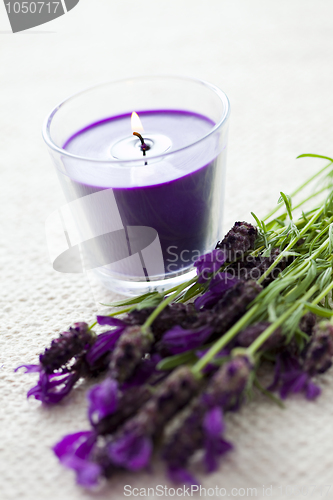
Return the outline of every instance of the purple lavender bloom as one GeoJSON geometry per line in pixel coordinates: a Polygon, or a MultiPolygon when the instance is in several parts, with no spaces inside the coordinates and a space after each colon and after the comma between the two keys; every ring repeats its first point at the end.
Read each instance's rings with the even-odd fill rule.
{"type": "Polygon", "coordinates": [[[109,366],[111,376],[117,380],[121,384],[130,378],[141,361],[146,354],[149,354],[153,346],[154,338],[150,331],[145,333],[142,331],[140,326],[127,326],[117,342],[110,358],[110,362],[109,366]]]}
{"type": "Polygon", "coordinates": [[[111,459],[114,464],[121,466],[129,470],[134,471],[144,468],[149,464],[153,448],[152,439],[148,436],[142,435],[133,431],[122,436],[108,446],[108,452],[111,459]]]}
{"type": "MultiPolygon", "coordinates": [[[[33,396],[45,404],[55,404],[61,401],[71,390],[80,378],[89,376],[93,377],[106,370],[109,363],[109,356],[115,348],[117,342],[125,329],[128,325],[122,320],[108,316],[97,316],[98,322],[103,325],[115,326],[115,330],[104,332],[98,336],[90,329],[86,323],[75,323],[74,327],[63,333],[51,342],[51,346],[40,355],[40,365],[22,365],[16,369],[25,368],[25,373],[32,373],[39,372],[40,376],[37,384],[28,393],[28,397],[33,396]]],[[[104,410],[100,410],[102,414],[104,410]]]]}
{"type": "Polygon", "coordinates": [[[42,371],[39,379],[37,385],[30,389],[27,394],[27,397],[34,396],[38,400],[46,404],[58,404],[71,390],[80,377],[80,372],[75,372],[64,374],[47,374],[42,371]]]}
{"type": "Polygon", "coordinates": [[[131,377],[127,381],[122,384],[121,389],[123,391],[133,387],[140,386],[144,385],[147,381],[153,384],[160,381],[161,378],[166,376],[166,374],[156,369],[157,365],[162,359],[159,354],[155,353],[148,358],[143,359],[136,369],[131,377]]]}
{"type": "MultiPolygon", "coordinates": [[[[247,327],[243,330],[237,335],[236,340],[237,345],[244,347],[248,347],[269,327],[271,323],[267,322],[259,322],[254,324],[247,327]]],[[[281,328],[278,327],[270,336],[264,343],[260,349],[264,351],[274,349],[282,346],[285,341],[285,337],[282,333],[281,328]]]]}
{"type": "Polygon", "coordinates": [[[303,366],[304,370],[311,376],[325,372],[332,366],[333,348],[333,325],[327,321],[322,321],[313,328],[313,335],[303,354],[304,359],[303,366]]]}
{"type": "Polygon", "coordinates": [[[224,440],[221,436],[225,429],[222,410],[217,406],[208,410],[203,421],[205,456],[205,461],[207,472],[214,472],[217,468],[218,462],[218,458],[233,448],[232,444],[224,440]]]}
{"type": "MultiPolygon", "coordinates": [[[[275,249],[268,258],[261,255],[256,256],[250,255],[243,256],[238,260],[227,266],[226,271],[232,273],[242,280],[258,280],[268,269],[274,262],[280,253],[279,249],[275,249]]],[[[261,286],[266,287],[271,282],[278,277],[281,272],[285,269],[288,264],[288,258],[284,258],[277,264],[268,276],[266,276],[261,286]]]]}
{"type": "Polygon", "coordinates": [[[171,354],[177,354],[185,352],[189,350],[195,349],[201,346],[210,336],[213,330],[213,328],[209,326],[205,326],[200,328],[190,329],[184,329],[180,326],[176,326],[164,334],[163,338],[159,345],[162,347],[166,347],[171,354]]]}
{"type": "MultiPolygon", "coordinates": [[[[151,388],[147,385],[137,387],[133,386],[124,391],[120,391],[117,401],[117,408],[115,412],[109,414],[93,425],[97,433],[104,436],[113,434],[125,421],[131,417],[133,417],[152,396],[151,388]]],[[[105,451],[105,452],[108,457],[107,451],[105,451]]]]}
{"type": "Polygon", "coordinates": [[[46,373],[50,374],[62,368],[73,359],[76,359],[83,356],[90,348],[94,343],[96,339],[96,334],[88,328],[87,323],[82,322],[74,323],[74,327],[70,327],[68,332],[64,332],[57,338],[52,341],[50,347],[45,349],[44,353],[41,354],[39,358],[41,366],[46,373]]]}
{"type": "Polygon", "coordinates": [[[211,281],[210,281],[208,290],[197,298],[194,303],[197,310],[204,309],[209,309],[215,305],[222,297],[227,290],[231,288],[237,283],[239,282],[239,278],[234,277],[227,273],[222,272],[212,277],[211,281]]]}
{"type": "MultiPolygon", "coordinates": [[[[252,367],[247,357],[238,357],[222,365],[213,376],[204,391],[191,405],[188,412],[171,436],[167,440],[162,449],[162,457],[167,463],[170,477],[175,479],[180,478],[185,481],[187,471],[186,466],[190,459],[196,451],[203,448],[205,452],[205,464],[208,471],[215,470],[218,457],[232,449],[232,445],[221,437],[224,429],[222,409],[231,411],[239,404],[251,374],[252,367]]],[[[193,480],[191,475],[188,475],[190,484],[196,484],[193,480]]]]}
{"type": "Polygon", "coordinates": [[[90,460],[91,455],[97,440],[97,435],[92,431],[85,431],[65,436],[62,440],[53,447],[53,451],[60,461],[64,466],[75,471],[77,483],[85,487],[89,488],[96,485],[99,477],[102,471],[100,466],[90,460]]]}
{"type": "Polygon", "coordinates": [[[117,408],[118,392],[118,386],[117,382],[110,378],[107,378],[101,383],[94,386],[88,393],[87,398],[89,403],[88,414],[89,419],[92,425],[96,425],[101,419],[115,412],[117,408]]]}
{"type": "Polygon", "coordinates": [[[239,319],[245,314],[248,306],[256,297],[261,292],[262,288],[257,282],[250,280],[246,282],[239,281],[227,291],[212,309],[212,314],[209,314],[210,317],[209,322],[214,328],[213,339],[220,337],[223,334],[239,319]]]}
{"type": "Polygon", "coordinates": [[[115,317],[98,315],[96,318],[99,325],[103,326],[107,325],[108,326],[123,327],[124,330],[128,324],[124,321],[121,319],[115,317]]]}
{"type": "Polygon", "coordinates": [[[88,394],[88,414],[90,422],[99,434],[109,434],[117,428],[119,424],[137,411],[139,407],[147,401],[151,395],[150,389],[145,387],[145,383],[148,382],[152,385],[164,378],[167,374],[156,370],[156,365],[161,359],[160,355],[156,354],[147,359],[143,360],[135,371],[131,378],[120,387],[116,381],[109,377],[101,383],[93,387],[88,394]]]}
{"type": "Polygon", "coordinates": [[[194,262],[194,265],[197,269],[197,273],[199,277],[198,279],[198,283],[205,283],[211,276],[211,274],[215,274],[226,261],[227,260],[226,253],[222,250],[216,249],[211,252],[200,257],[194,262]]]}
{"type": "Polygon", "coordinates": [[[106,326],[104,325],[117,327],[116,329],[108,331],[98,335],[96,342],[87,354],[86,359],[90,366],[94,366],[104,355],[112,352],[118,340],[125,329],[128,325],[124,320],[110,316],[102,316],[100,315],[96,317],[99,325],[106,326]]]}
{"type": "Polygon", "coordinates": [[[286,399],[287,396],[291,393],[295,393],[304,392],[308,400],[312,400],[318,397],[321,393],[321,389],[315,384],[311,380],[308,374],[298,371],[292,372],[284,373],[282,379],[283,381],[280,390],[280,395],[282,399],[286,399]]]}
{"type": "Polygon", "coordinates": [[[274,379],[270,389],[279,389],[281,398],[285,399],[289,394],[293,393],[304,392],[307,399],[312,400],[319,396],[321,392],[320,388],[312,382],[311,378],[317,374],[322,373],[329,369],[332,364],[333,348],[333,326],[327,321],[323,321],[313,327],[312,334],[312,338],[299,358],[289,353],[288,351],[280,354],[276,362],[274,379]]]}
{"type": "Polygon", "coordinates": [[[172,417],[189,402],[199,389],[199,383],[189,368],[184,366],[178,368],[168,376],[168,378],[158,387],[156,391],[146,403],[142,406],[137,414],[126,422],[109,445],[108,449],[109,457],[115,465],[124,467],[130,470],[137,470],[147,466],[149,464],[153,448],[153,442],[157,436],[159,436],[167,422],[172,417]]]}
{"type": "Polygon", "coordinates": [[[301,365],[298,359],[290,354],[286,351],[278,355],[275,367],[275,372],[273,382],[268,388],[268,390],[274,390],[279,389],[280,398],[285,399],[290,394],[304,392],[308,400],[312,400],[320,396],[321,390],[317,385],[313,383],[309,374],[303,370],[301,365]]]}
{"type": "Polygon", "coordinates": [[[258,231],[255,227],[248,223],[243,221],[237,221],[221,242],[217,244],[217,248],[221,249],[225,252],[226,258],[229,262],[232,262],[239,258],[243,258],[245,253],[250,250],[254,249],[255,241],[256,240],[258,231]]]}
{"type": "Polygon", "coordinates": [[[98,336],[96,341],[89,351],[86,356],[86,360],[92,368],[96,363],[100,361],[103,356],[107,354],[112,352],[118,340],[124,331],[125,327],[121,326],[113,330],[105,332],[99,335],[98,336]]]}
{"type": "Polygon", "coordinates": [[[27,396],[33,396],[38,400],[47,404],[55,404],[61,401],[71,390],[80,377],[90,374],[89,369],[85,361],[85,356],[94,344],[97,338],[95,333],[91,331],[87,324],[83,322],[78,322],[66,332],[61,333],[58,338],[52,340],[50,347],[45,349],[43,353],[39,355],[39,365],[23,365],[14,370],[16,371],[20,368],[25,368],[27,373],[39,373],[39,379],[36,386],[29,390],[27,396]]]}

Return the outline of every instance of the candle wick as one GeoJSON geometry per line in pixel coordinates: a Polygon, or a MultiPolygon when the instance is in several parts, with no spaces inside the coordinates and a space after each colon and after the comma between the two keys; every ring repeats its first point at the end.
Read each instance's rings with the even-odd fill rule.
{"type": "Polygon", "coordinates": [[[143,153],[143,156],[146,156],[146,151],[150,149],[150,148],[144,141],[143,137],[137,132],[133,132],[133,135],[137,136],[140,139],[141,143],[141,149],[143,153]]]}

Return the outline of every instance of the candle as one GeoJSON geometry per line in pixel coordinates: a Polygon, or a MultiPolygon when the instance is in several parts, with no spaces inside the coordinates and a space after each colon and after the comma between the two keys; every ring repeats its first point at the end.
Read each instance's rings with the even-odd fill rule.
{"type": "Polygon", "coordinates": [[[182,281],[193,267],[193,262],[202,254],[211,250],[221,236],[224,166],[226,147],[226,134],[212,133],[219,125],[211,117],[192,109],[170,108],[155,109],[137,109],[139,114],[128,112],[106,116],[99,120],[94,120],[70,134],[61,145],[62,157],[59,178],[68,201],[84,200],[84,207],[76,217],[81,234],[88,227],[89,233],[98,236],[89,246],[88,255],[91,267],[98,267],[105,280],[109,277],[110,287],[126,293],[134,293],[168,286],[182,281]],[[105,210],[97,200],[103,200],[105,210]],[[93,201],[90,205],[87,201],[88,197],[93,201]]]}

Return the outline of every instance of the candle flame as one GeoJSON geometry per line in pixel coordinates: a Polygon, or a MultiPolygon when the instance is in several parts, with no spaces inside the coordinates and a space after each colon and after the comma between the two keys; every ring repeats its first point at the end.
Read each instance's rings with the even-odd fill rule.
{"type": "Polygon", "coordinates": [[[143,132],[144,130],[140,119],[137,113],[135,112],[133,112],[131,116],[131,127],[133,132],[143,132]]]}

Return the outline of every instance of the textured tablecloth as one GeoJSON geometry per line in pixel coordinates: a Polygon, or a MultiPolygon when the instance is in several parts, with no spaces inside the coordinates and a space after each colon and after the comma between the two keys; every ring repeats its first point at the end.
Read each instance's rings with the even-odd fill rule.
{"type": "MultiPolygon", "coordinates": [[[[75,486],[72,473],[62,469],[49,448],[65,434],[87,428],[85,394],[88,384],[84,383],[58,408],[44,408],[36,401],[25,398],[36,377],[12,372],[20,363],[36,363],[38,353],[63,329],[78,320],[90,321],[97,311],[100,297],[111,300],[112,294],[90,285],[85,276],[59,274],[53,270],[48,258],[44,228],[46,217],[65,202],[39,130],[45,116],[55,104],[72,93],[100,81],[144,74],[179,74],[205,79],[222,88],[230,98],[232,108],[224,221],[226,230],[235,220],[251,220],[250,209],[262,216],[275,203],[281,189],[288,193],[303,179],[322,164],[320,160],[295,160],[297,155],[307,152],[333,155],[333,32],[332,27],[333,3],[329,1],[283,0],[272,2],[261,0],[205,0],[133,1],[81,0],[78,6],[66,15],[48,24],[20,34],[11,34],[3,4],[0,5],[0,141],[1,195],[0,384],[0,500],[64,500],[124,498],[123,486],[142,487],[168,485],[158,464],[152,473],[126,474],[113,480],[98,492],[88,493],[75,486]]],[[[333,376],[332,372],[321,378],[322,395],[316,403],[310,403],[297,396],[288,401],[285,411],[260,396],[239,412],[227,418],[227,436],[237,447],[221,464],[219,471],[203,479],[204,487],[225,487],[230,497],[232,488],[241,488],[238,498],[250,496],[246,488],[258,488],[258,497],[262,497],[262,486],[273,487],[277,498],[288,487],[333,484],[333,376]]],[[[305,498],[306,490],[300,495],[288,489],[290,498],[305,498]]],[[[321,498],[318,489],[313,493],[306,498],[321,498]]],[[[333,488],[326,498],[333,498],[333,488]]]]}

